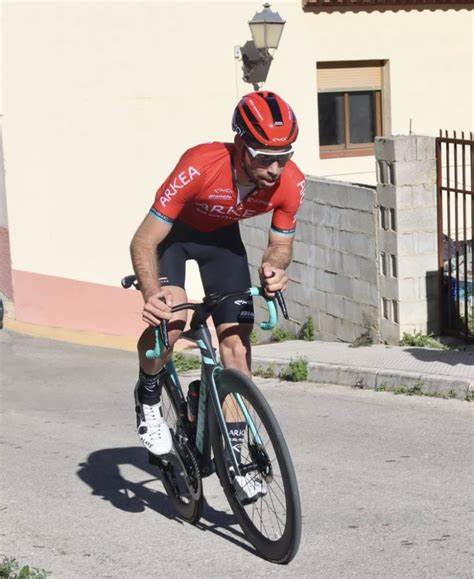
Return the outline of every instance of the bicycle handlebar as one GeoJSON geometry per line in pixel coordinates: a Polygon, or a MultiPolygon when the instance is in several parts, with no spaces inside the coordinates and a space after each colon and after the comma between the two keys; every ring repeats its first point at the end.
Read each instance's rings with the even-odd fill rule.
{"type": "MultiPolygon", "coordinates": [[[[274,329],[278,322],[278,314],[275,299],[265,297],[263,288],[254,286],[244,291],[238,292],[234,292],[227,294],[207,296],[201,303],[196,304],[186,303],[175,306],[171,308],[172,312],[180,311],[186,309],[191,309],[196,311],[199,308],[213,308],[224,300],[239,296],[263,296],[267,304],[269,316],[268,320],[261,322],[260,327],[266,331],[274,329]]],[[[147,350],[145,355],[149,359],[156,359],[161,357],[165,349],[169,349],[168,326],[167,320],[162,320],[160,325],[155,330],[155,337],[156,343],[155,348],[151,350],[147,350]]],[[[276,297],[285,318],[288,319],[288,314],[285,301],[282,293],[278,290],[276,297]]]]}
{"type": "MultiPolygon", "coordinates": [[[[285,319],[290,319],[284,297],[281,291],[276,291],[274,299],[266,297],[262,287],[252,286],[246,290],[219,295],[213,294],[206,296],[202,302],[198,303],[186,303],[180,304],[171,308],[172,313],[186,309],[191,309],[195,311],[200,309],[205,316],[203,319],[207,319],[215,307],[223,301],[232,297],[244,296],[251,297],[262,296],[265,300],[267,304],[269,315],[268,320],[261,322],[260,327],[266,331],[274,329],[278,322],[278,312],[275,302],[275,298],[282,312],[285,319]]],[[[160,358],[164,350],[170,348],[168,332],[168,320],[162,320],[161,324],[155,329],[156,343],[155,349],[146,351],[146,357],[150,359],[160,358]]],[[[129,288],[133,285],[137,290],[140,289],[135,275],[132,274],[123,278],[121,282],[122,287],[129,288]]]]}

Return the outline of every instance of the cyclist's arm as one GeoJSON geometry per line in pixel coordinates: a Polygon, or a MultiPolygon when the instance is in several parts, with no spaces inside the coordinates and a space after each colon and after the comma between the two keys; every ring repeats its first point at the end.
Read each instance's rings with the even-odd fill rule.
{"type": "Polygon", "coordinates": [[[285,272],[292,259],[293,243],[296,225],[296,215],[304,197],[304,177],[298,170],[298,179],[293,178],[287,186],[282,197],[273,214],[268,246],[264,253],[259,271],[261,282],[267,293],[271,298],[277,290],[285,291],[288,283],[288,278],[285,272]]]}
{"type": "Polygon", "coordinates": [[[285,271],[291,262],[293,246],[293,235],[283,235],[270,231],[268,245],[262,257],[262,264],[259,270],[260,277],[262,284],[266,291],[267,295],[271,296],[278,290],[284,291],[288,283],[288,278],[285,271]]]}
{"type": "Polygon", "coordinates": [[[157,253],[157,246],[165,239],[173,225],[156,219],[152,215],[148,215],[139,227],[132,240],[130,247],[132,262],[145,303],[143,314],[143,320],[152,325],[158,325],[161,318],[170,319],[170,300],[167,292],[162,290],[158,281],[159,273],[159,267],[157,253]],[[168,301],[166,305],[161,300],[162,296],[168,301]]]}

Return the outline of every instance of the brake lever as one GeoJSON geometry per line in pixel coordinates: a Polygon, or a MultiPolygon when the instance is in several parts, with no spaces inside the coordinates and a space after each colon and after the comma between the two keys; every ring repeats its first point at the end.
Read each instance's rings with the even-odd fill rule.
{"type": "MultiPolygon", "coordinates": [[[[162,319],[159,326],[159,330],[162,342],[165,349],[168,350],[170,349],[169,335],[168,328],[168,320],[164,319],[162,319]]],[[[164,303],[166,303],[166,299],[163,297],[159,299],[164,303]]]]}
{"type": "MultiPolygon", "coordinates": [[[[282,290],[278,290],[275,292],[275,296],[283,315],[286,320],[289,320],[298,323],[300,323],[295,320],[292,320],[289,315],[285,300],[283,296],[282,290]]],[[[273,270],[271,277],[275,276],[275,272],[273,270]]]]}
{"type": "Polygon", "coordinates": [[[281,291],[282,290],[278,290],[274,293],[276,298],[283,315],[286,320],[290,319],[288,312],[288,311],[285,300],[281,291]]]}
{"type": "Polygon", "coordinates": [[[169,336],[168,329],[168,320],[167,320],[162,319],[159,328],[160,335],[164,348],[167,350],[171,349],[170,348],[169,336]]]}
{"type": "Polygon", "coordinates": [[[133,286],[134,288],[138,290],[140,289],[137,278],[134,274],[123,277],[121,281],[121,285],[124,289],[128,289],[133,286]]]}

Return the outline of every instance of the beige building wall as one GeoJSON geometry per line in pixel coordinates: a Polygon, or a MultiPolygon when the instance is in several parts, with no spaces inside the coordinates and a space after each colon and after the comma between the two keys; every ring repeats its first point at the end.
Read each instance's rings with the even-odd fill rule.
{"type": "MultiPolygon", "coordinates": [[[[233,139],[229,121],[237,99],[253,88],[242,81],[241,63],[234,56],[234,47],[251,39],[247,22],[261,6],[260,2],[237,1],[203,2],[112,2],[35,2],[3,2],[2,27],[3,76],[2,104],[8,217],[14,285],[19,315],[39,323],[46,318],[34,316],[35,302],[28,298],[28,286],[38,274],[44,280],[72,280],[109,287],[116,286],[121,276],[131,270],[128,247],[132,234],[150,207],[156,190],[186,148],[203,141],[233,139]]],[[[303,12],[301,0],[271,3],[288,22],[264,87],[277,91],[293,105],[302,126],[295,159],[305,173],[370,183],[375,183],[374,157],[320,160],[318,149],[316,62],[330,60],[389,59],[390,67],[391,132],[407,134],[410,126],[418,134],[436,135],[440,127],[470,130],[473,116],[472,61],[473,15],[467,10],[313,14],[303,12]]],[[[198,297],[201,293],[194,274],[190,280],[191,295],[198,297]]],[[[78,321],[52,318],[52,325],[82,323],[84,312],[78,321]]],[[[74,307],[89,311],[79,292],[74,307]]],[[[51,307],[45,291],[43,313],[51,307]]]]}

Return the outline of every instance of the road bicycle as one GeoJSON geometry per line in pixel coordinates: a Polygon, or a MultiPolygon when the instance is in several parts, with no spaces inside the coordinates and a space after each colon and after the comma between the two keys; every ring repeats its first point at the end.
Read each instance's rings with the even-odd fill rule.
{"type": "MultiPolygon", "coordinates": [[[[202,360],[197,420],[194,424],[188,418],[187,401],[172,359],[166,363],[162,375],[162,411],[172,433],[173,449],[169,455],[157,456],[149,453],[149,461],[160,469],[165,490],[178,515],[185,521],[196,523],[201,517],[204,499],[202,479],[216,471],[228,501],[245,535],[260,555],[272,562],[283,564],[289,563],[297,553],[301,535],[301,509],[298,486],[290,454],[280,427],[266,399],[251,379],[236,369],[224,368],[213,345],[207,321],[217,306],[225,300],[264,295],[262,288],[252,287],[243,291],[206,295],[201,303],[182,303],[171,308],[173,312],[189,309],[193,311],[189,329],[181,337],[198,344],[202,360]],[[239,457],[232,447],[225,418],[237,414],[245,425],[245,435],[239,457]],[[240,499],[235,481],[237,476],[256,479],[265,493],[253,500],[240,499]]],[[[155,329],[156,348],[145,353],[149,359],[161,357],[164,350],[169,348],[167,322],[155,329]]],[[[275,300],[266,298],[270,318],[260,324],[263,330],[271,330],[277,325],[278,313],[275,300]]],[[[122,279],[122,287],[139,287],[134,275],[122,279]]],[[[283,297],[280,292],[277,300],[284,315],[288,315],[283,297]]]]}

